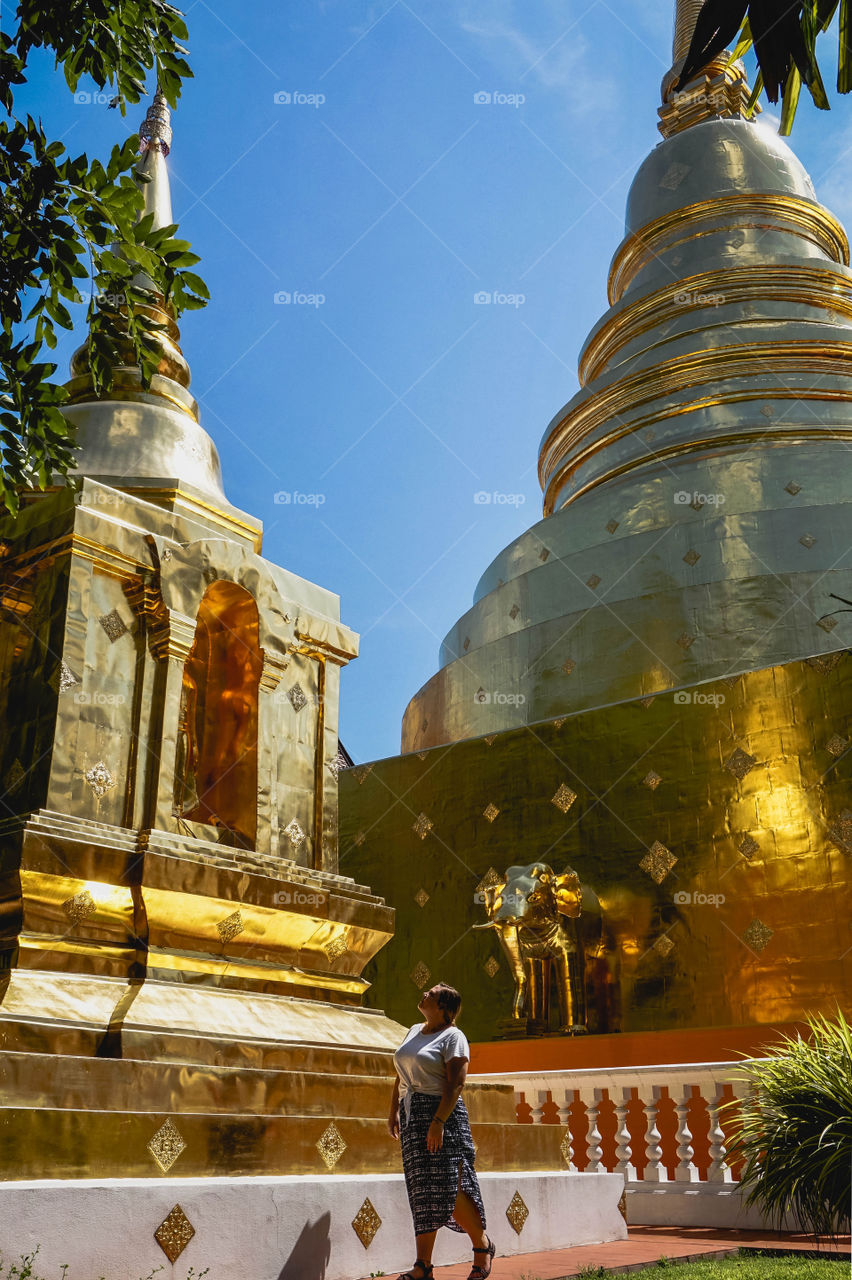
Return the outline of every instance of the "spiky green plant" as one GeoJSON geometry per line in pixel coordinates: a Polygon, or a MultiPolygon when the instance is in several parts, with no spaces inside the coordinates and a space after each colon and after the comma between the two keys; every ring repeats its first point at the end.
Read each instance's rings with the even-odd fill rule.
{"type": "MultiPolygon", "coordinates": [[[[728,1154],[744,1159],[740,1182],[747,1191],[746,1203],[758,1206],[770,1221],[780,1227],[785,1215],[796,1220],[803,1230],[818,1237],[834,1237],[849,1228],[852,1193],[852,1029],[840,1010],[834,1023],[823,1015],[809,1016],[810,1038],[783,1036],[781,1043],[765,1048],[766,1056],[740,1065],[738,1074],[750,1087],[747,1097],[739,1101],[740,1113],[734,1117],[728,1154]]],[[[725,1107],[738,1105],[733,1099],[725,1107]]]]}

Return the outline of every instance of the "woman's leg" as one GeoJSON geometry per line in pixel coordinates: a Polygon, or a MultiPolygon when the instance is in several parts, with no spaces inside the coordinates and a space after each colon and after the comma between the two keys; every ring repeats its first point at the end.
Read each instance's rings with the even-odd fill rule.
{"type": "Polygon", "coordinates": [[[415,1236],[416,1250],[416,1258],[428,1264],[431,1263],[432,1255],[437,1232],[432,1232],[420,1234],[415,1236]]]}
{"type": "Polygon", "coordinates": [[[470,1237],[473,1247],[478,1250],[486,1248],[487,1238],[477,1206],[466,1192],[459,1190],[454,1207],[453,1216],[457,1222],[470,1237]]]}

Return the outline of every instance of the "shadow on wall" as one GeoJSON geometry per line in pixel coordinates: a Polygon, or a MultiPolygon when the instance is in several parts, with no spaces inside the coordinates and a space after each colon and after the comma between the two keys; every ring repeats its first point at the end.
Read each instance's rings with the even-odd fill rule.
{"type": "Polygon", "coordinates": [[[330,1241],[330,1229],[331,1213],[326,1211],[315,1223],[307,1223],[303,1228],[292,1250],[279,1275],[278,1280],[324,1280],[331,1250],[330,1241]]]}

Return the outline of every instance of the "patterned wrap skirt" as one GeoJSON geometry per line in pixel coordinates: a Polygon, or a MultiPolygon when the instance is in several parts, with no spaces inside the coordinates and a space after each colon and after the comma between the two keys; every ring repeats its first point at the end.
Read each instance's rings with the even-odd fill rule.
{"type": "Polygon", "coordinates": [[[406,1121],[404,1105],[400,1110],[400,1141],[406,1186],[416,1235],[433,1232],[445,1226],[457,1232],[463,1232],[452,1216],[459,1189],[464,1191],[477,1208],[484,1229],[487,1223],[475,1169],[475,1154],[467,1110],[460,1098],[444,1126],[442,1147],[435,1153],[428,1152],[426,1142],[429,1127],[441,1101],[441,1097],[414,1092],[409,1095],[410,1113],[406,1121]]]}

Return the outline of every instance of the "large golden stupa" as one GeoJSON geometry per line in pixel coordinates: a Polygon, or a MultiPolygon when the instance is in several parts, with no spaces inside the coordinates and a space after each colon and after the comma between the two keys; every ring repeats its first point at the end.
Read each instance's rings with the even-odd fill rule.
{"type": "MultiPolygon", "coordinates": [[[[609,308],[588,337],[579,360],[580,389],[548,424],[538,452],[545,516],[499,554],[478,581],[472,608],[448,631],[437,674],[411,699],[403,719],[401,756],[362,765],[342,775],[341,864],[395,902],[397,938],[368,969],[374,997],[393,1015],[401,1005],[397,975],[403,967],[417,984],[439,974],[475,993],[470,1031],[493,1048],[479,1059],[494,1066],[600,1063],[584,1033],[675,1032],[680,1040],[625,1061],[686,1061],[689,1035],[703,1060],[760,1044],[767,1028],[794,1024],[810,1010],[849,1007],[852,993],[852,790],[852,611],[842,602],[852,600],[852,276],[846,232],[818,200],[807,173],[785,141],[746,115],[748,92],[742,65],[723,55],[678,95],[664,79],[659,143],[641,165],[628,195],[625,233],[609,272],[609,308]]],[[[687,50],[699,2],[680,0],[672,70],[687,50]]]]}

